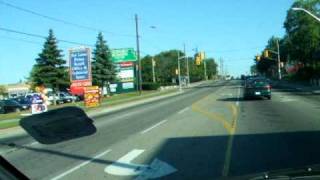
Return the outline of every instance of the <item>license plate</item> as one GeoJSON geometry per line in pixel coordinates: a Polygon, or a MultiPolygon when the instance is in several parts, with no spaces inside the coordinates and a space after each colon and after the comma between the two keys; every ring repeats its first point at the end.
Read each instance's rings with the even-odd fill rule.
{"type": "Polygon", "coordinates": [[[261,95],[261,92],[255,92],[255,95],[261,95]]]}

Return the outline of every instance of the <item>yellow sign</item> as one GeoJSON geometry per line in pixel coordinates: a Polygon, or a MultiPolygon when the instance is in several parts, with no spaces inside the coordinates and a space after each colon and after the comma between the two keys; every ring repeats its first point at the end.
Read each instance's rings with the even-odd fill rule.
{"type": "Polygon", "coordinates": [[[96,107],[100,105],[100,91],[98,86],[87,86],[89,87],[85,87],[84,98],[84,102],[86,107],[96,107]]]}

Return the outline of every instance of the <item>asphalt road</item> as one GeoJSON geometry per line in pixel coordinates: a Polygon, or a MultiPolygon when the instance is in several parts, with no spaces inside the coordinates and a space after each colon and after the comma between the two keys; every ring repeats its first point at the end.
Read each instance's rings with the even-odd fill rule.
{"type": "Polygon", "coordinates": [[[255,100],[243,101],[242,96],[243,89],[240,81],[230,81],[209,83],[189,89],[183,94],[142,105],[119,112],[93,119],[97,130],[93,135],[83,137],[56,144],[48,145],[37,143],[30,137],[20,137],[8,139],[6,143],[13,143],[15,147],[3,155],[19,169],[32,179],[152,179],[156,178],[165,179],[210,179],[229,178],[248,175],[257,176],[256,173],[282,169],[301,167],[320,163],[320,116],[320,101],[310,95],[298,93],[293,89],[277,88],[273,89],[272,100],[255,100]]]}

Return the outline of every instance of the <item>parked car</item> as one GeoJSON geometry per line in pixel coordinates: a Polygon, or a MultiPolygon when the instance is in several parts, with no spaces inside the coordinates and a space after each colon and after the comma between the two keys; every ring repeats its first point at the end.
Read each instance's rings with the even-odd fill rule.
{"type": "Polygon", "coordinates": [[[31,108],[32,103],[31,98],[27,98],[22,96],[18,97],[13,99],[18,102],[22,107],[24,110],[27,110],[31,108]]]}
{"type": "Polygon", "coordinates": [[[253,79],[248,79],[245,84],[244,91],[244,99],[261,97],[265,97],[270,100],[271,98],[271,88],[270,81],[264,78],[251,78],[253,79]]]}
{"type": "Polygon", "coordinates": [[[24,109],[23,108],[22,105],[20,105],[17,101],[10,99],[8,100],[0,100],[0,113],[2,114],[12,112],[19,112],[24,109]]]}
{"type": "Polygon", "coordinates": [[[68,103],[78,101],[78,98],[77,97],[70,94],[66,92],[60,92],[58,93],[59,99],[61,99],[63,103],[68,103]]]}

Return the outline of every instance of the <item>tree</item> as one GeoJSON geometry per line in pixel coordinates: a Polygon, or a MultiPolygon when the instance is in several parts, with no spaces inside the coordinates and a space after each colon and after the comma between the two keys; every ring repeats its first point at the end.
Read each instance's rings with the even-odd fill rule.
{"type": "Polygon", "coordinates": [[[217,76],[217,64],[213,58],[209,58],[205,60],[206,62],[207,75],[209,79],[213,79],[215,76],[216,74],[217,76]]]}
{"type": "Polygon", "coordinates": [[[34,88],[34,86],[44,85],[45,87],[49,87],[53,89],[56,93],[63,84],[64,86],[69,83],[68,73],[65,66],[66,62],[66,61],[62,59],[62,55],[61,53],[62,51],[58,49],[57,42],[57,41],[54,35],[53,30],[49,29],[49,36],[47,37],[43,47],[42,52],[37,56],[39,56],[36,60],[36,64],[34,65],[30,74],[30,79],[34,88]]]}
{"type": "MultiPolygon", "coordinates": [[[[314,65],[316,61],[315,62],[314,54],[320,50],[319,42],[320,44],[320,29],[319,22],[309,15],[304,12],[299,11],[295,11],[289,10],[284,24],[288,38],[288,46],[290,57],[296,61],[302,62],[304,64],[308,66],[314,65]]],[[[319,8],[319,0],[298,0],[293,3],[291,7],[301,7],[306,9],[319,16],[320,13],[319,8]]]]}
{"type": "Polygon", "coordinates": [[[153,81],[152,76],[153,78],[152,71],[152,56],[148,55],[146,56],[141,59],[142,73],[142,78],[143,82],[151,82],[153,81]]]}
{"type": "Polygon", "coordinates": [[[93,84],[103,88],[107,85],[108,92],[110,92],[110,90],[109,83],[114,82],[116,79],[116,73],[114,64],[112,62],[111,57],[111,53],[109,48],[107,45],[101,32],[98,35],[97,40],[93,54],[92,70],[93,84]]]}

